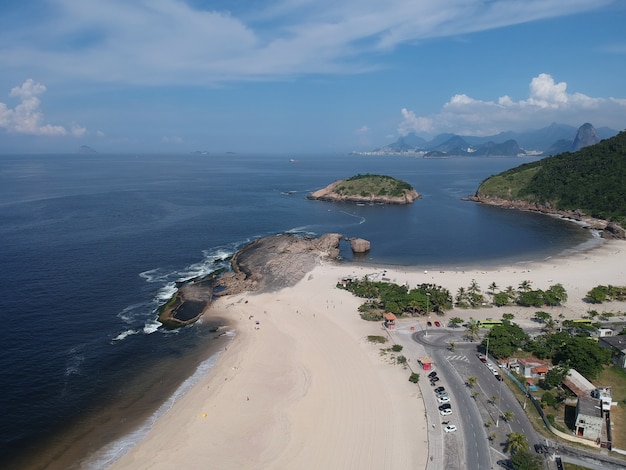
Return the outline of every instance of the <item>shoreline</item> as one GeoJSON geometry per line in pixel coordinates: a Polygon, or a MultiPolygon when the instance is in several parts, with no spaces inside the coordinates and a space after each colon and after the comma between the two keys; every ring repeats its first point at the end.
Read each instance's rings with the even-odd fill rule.
{"type": "MultiPolygon", "coordinates": [[[[334,286],[342,276],[370,274],[385,269],[381,266],[334,263],[320,263],[294,286],[266,293],[246,292],[218,300],[209,314],[227,317],[237,333],[215,365],[166,413],[157,420],[144,439],[112,465],[112,469],[163,468],[203,461],[210,462],[217,468],[343,468],[426,468],[428,433],[424,407],[418,387],[408,381],[409,373],[400,366],[388,364],[380,354],[380,347],[366,342],[367,334],[383,334],[380,324],[362,321],[356,309],[363,301],[334,286]]],[[[529,279],[534,288],[545,289],[560,282],[569,294],[565,307],[543,307],[546,311],[569,318],[578,318],[590,309],[619,312],[626,317],[626,303],[613,302],[592,306],[582,300],[587,291],[599,284],[618,285],[626,276],[626,241],[606,240],[601,245],[588,250],[519,265],[507,265],[458,271],[425,271],[415,267],[392,267],[386,269],[386,277],[397,284],[431,282],[448,288],[453,296],[459,287],[467,287],[474,278],[484,292],[492,281],[502,289],[529,279]]],[[[440,318],[460,317],[464,319],[500,318],[503,313],[514,313],[514,322],[528,322],[538,309],[510,306],[475,309],[453,309],[440,318]]],[[[409,319],[416,323],[426,321],[424,317],[409,319]]]]}

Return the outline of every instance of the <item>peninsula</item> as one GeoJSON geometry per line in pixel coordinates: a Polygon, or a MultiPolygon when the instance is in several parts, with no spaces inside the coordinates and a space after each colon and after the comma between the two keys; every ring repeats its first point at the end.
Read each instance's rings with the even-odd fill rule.
{"type": "Polygon", "coordinates": [[[389,176],[368,174],[364,175],[359,174],[348,179],[335,181],[324,188],[314,192],[307,197],[308,199],[335,202],[367,203],[388,204],[410,204],[420,197],[420,196],[412,186],[405,182],[389,176]]]}

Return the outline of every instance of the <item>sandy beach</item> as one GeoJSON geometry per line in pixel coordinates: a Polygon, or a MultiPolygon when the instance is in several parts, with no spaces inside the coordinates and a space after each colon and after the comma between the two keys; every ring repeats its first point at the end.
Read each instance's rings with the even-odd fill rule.
{"type": "MultiPolygon", "coordinates": [[[[157,421],[145,439],[109,468],[118,469],[218,468],[223,469],[372,469],[425,468],[428,460],[428,431],[419,387],[408,381],[409,371],[389,363],[380,353],[381,346],[369,343],[366,336],[384,334],[380,324],[362,321],[356,310],[363,301],[334,286],[344,276],[384,275],[393,282],[413,287],[422,283],[433,283],[448,288],[454,296],[459,287],[467,288],[474,278],[484,293],[493,281],[502,289],[530,280],[534,289],[545,289],[560,282],[565,288],[569,299],[564,307],[542,308],[556,317],[579,318],[592,308],[598,311],[626,312],[626,303],[613,303],[591,306],[583,301],[587,291],[599,284],[626,285],[626,241],[607,241],[600,247],[566,257],[484,270],[455,271],[326,263],[320,263],[294,286],[274,292],[239,294],[220,299],[211,310],[233,320],[235,336],[213,369],[166,414],[157,421]]],[[[438,319],[443,320],[456,316],[466,319],[501,318],[503,313],[514,313],[516,322],[529,321],[538,308],[488,307],[477,310],[454,309],[438,319]]],[[[425,318],[402,320],[415,323],[425,318]]]]}

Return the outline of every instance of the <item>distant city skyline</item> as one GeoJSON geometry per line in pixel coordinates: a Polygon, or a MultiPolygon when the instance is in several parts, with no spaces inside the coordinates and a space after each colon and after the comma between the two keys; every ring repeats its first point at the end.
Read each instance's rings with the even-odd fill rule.
{"type": "Polygon", "coordinates": [[[274,152],[289,153],[365,151],[391,143],[411,131],[426,137],[446,132],[462,135],[493,135],[506,130],[522,131],[544,127],[555,122],[577,127],[588,121],[596,127],[626,130],[626,3],[615,0],[439,0],[392,0],[388,2],[333,0],[292,0],[241,2],[230,0],[107,0],[10,0],[0,5],[0,153],[69,153],[86,144],[100,152],[274,152]]]}

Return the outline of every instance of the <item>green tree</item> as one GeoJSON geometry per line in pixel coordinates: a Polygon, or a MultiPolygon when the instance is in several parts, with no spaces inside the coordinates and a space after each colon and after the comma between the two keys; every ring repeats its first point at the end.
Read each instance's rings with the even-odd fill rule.
{"type": "Polygon", "coordinates": [[[476,376],[469,376],[467,380],[467,385],[471,388],[472,388],[477,384],[478,380],[476,376]]]}
{"type": "Polygon", "coordinates": [[[516,452],[512,454],[511,459],[512,466],[517,470],[542,470],[544,467],[542,458],[536,454],[532,454],[528,449],[524,449],[516,452]]]}
{"type": "Polygon", "coordinates": [[[565,288],[560,284],[551,285],[547,290],[543,292],[543,296],[545,304],[551,306],[557,306],[567,301],[567,294],[565,288]]]}
{"type": "Polygon", "coordinates": [[[497,286],[496,282],[492,282],[488,287],[489,292],[491,295],[495,295],[497,290],[498,290],[498,286],[497,286]]]}
{"type": "Polygon", "coordinates": [[[607,298],[608,294],[608,286],[598,285],[589,291],[586,296],[586,300],[591,303],[595,304],[599,304],[604,302],[607,298]]]}
{"type": "Polygon", "coordinates": [[[516,302],[517,304],[524,307],[541,307],[545,304],[544,295],[543,291],[539,290],[524,290],[519,293],[516,302]]]}
{"type": "Polygon", "coordinates": [[[604,365],[609,364],[611,356],[611,350],[602,347],[596,342],[591,340],[587,337],[573,336],[555,353],[554,361],[558,364],[569,364],[571,368],[575,369],[588,379],[594,379],[602,370],[604,365]]]}
{"type": "Polygon", "coordinates": [[[459,317],[454,317],[449,320],[449,324],[454,327],[457,327],[463,323],[463,320],[459,317]]]}
{"type": "Polygon", "coordinates": [[[504,313],[502,316],[502,320],[506,322],[511,322],[515,317],[515,315],[511,313],[504,313]]]}
{"type": "Polygon", "coordinates": [[[489,338],[489,352],[498,359],[512,356],[518,349],[523,349],[526,345],[530,343],[530,338],[516,323],[503,323],[492,328],[486,338],[482,341],[482,345],[486,350],[487,342],[487,338],[489,338]]]}
{"type": "Polygon", "coordinates": [[[541,323],[545,323],[547,321],[552,318],[550,313],[542,311],[537,311],[534,316],[535,320],[541,323]]]}
{"type": "Polygon", "coordinates": [[[461,287],[459,287],[457,291],[457,293],[455,297],[455,303],[457,307],[462,308],[467,308],[469,305],[469,298],[465,288],[461,287]]]}
{"type": "Polygon", "coordinates": [[[531,284],[531,282],[527,280],[525,280],[521,282],[518,287],[519,291],[524,292],[530,291],[532,287],[531,284]]]}
{"type": "Polygon", "coordinates": [[[556,366],[549,370],[546,374],[542,380],[542,385],[547,389],[551,389],[558,386],[562,384],[563,380],[565,379],[568,374],[568,369],[562,367],[556,366]]]}
{"type": "Polygon", "coordinates": [[[504,419],[508,422],[513,422],[514,418],[514,413],[510,411],[506,411],[503,415],[504,419]]]}
{"type": "Polygon", "coordinates": [[[514,454],[521,451],[528,450],[529,444],[525,434],[521,433],[511,432],[507,437],[506,446],[508,450],[511,454],[514,454]]]}
{"type": "Polygon", "coordinates": [[[496,293],[493,297],[493,301],[495,305],[499,307],[509,305],[509,304],[511,300],[510,295],[505,292],[498,292],[500,293],[496,293]]]}
{"type": "Polygon", "coordinates": [[[471,340],[475,340],[479,338],[479,334],[480,328],[477,322],[469,322],[468,325],[465,330],[465,336],[471,340]]]}

